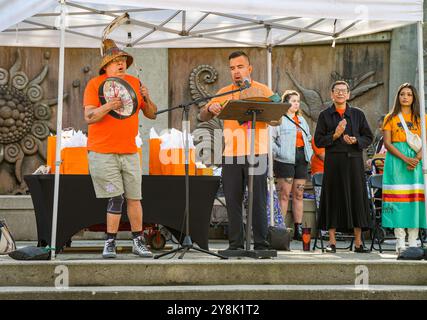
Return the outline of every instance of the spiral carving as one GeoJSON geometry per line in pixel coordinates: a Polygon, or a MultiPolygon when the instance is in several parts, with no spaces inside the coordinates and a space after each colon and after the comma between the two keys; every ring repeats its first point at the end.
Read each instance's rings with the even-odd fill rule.
{"type": "Polygon", "coordinates": [[[40,121],[35,121],[31,129],[31,134],[35,136],[37,138],[41,140],[45,139],[49,134],[49,129],[47,125],[44,122],[40,121]]]}
{"type": "Polygon", "coordinates": [[[7,70],[3,68],[0,68],[0,85],[4,85],[8,83],[8,81],[9,75],[7,70]]]}
{"type": "Polygon", "coordinates": [[[49,120],[51,116],[51,112],[50,108],[47,104],[41,103],[39,104],[37,104],[34,108],[34,115],[36,119],[41,120],[49,120]]]}
{"type": "MultiPolygon", "coordinates": [[[[193,99],[198,99],[209,95],[208,91],[202,83],[202,81],[207,84],[211,84],[215,82],[218,77],[218,73],[215,68],[209,65],[200,65],[193,69],[190,75],[189,79],[189,83],[191,95],[193,99]]],[[[199,103],[198,106],[201,107],[203,106],[208,102],[204,101],[199,103]]]]}
{"type": "Polygon", "coordinates": [[[38,146],[33,135],[27,135],[20,141],[20,145],[23,151],[26,155],[31,155],[37,152],[38,148],[38,146]]]}
{"type": "Polygon", "coordinates": [[[37,102],[41,100],[43,96],[43,92],[42,88],[38,85],[36,84],[32,84],[34,85],[30,86],[27,92],[27,95],[31,102],[37,102]]]}
{"type": "MultiPolygon", "coordinates": [[[[40,85],[46,77],[48,70],[48,64],[45,63],[40,73],[31,80],[24,71],[20,71],[22,63],[21,54],[19,48],[16,53],[16,60],[12,67],[8,70],[0,68],[0,164],[4,161],[14,167],[14,172],[17,183],[16,187],[12,186],[13,194],[20,193],[24,193],[27,189],[22,177],[23,165],[26,159],[30,163],[37,163],[40,159],[35,159],[34,155],[39,154],[43,161],[45,161],[44,148],[42,141],[46,139],[50,132],[49,125],[49,121],[52,115],[51,107],[47,101],[43,101],[44,91],[40,85]],[[31,159],[26,158],[31,155],[31,159]]],[[[0,181],[0,185],[4,186],[4,181],[0,181]]],[[[52,99],[56,105],[57,99],[52,99]]],[[[50,58],[46,54],[45,59],[50,58]]]]}
{"type": "Polygon", "coordinates": [[[41,121],[35,121],[32,127],[31,128],[31,134],[37,138],[38,138],[41,140],[46,139],[49,134],[49,129],[45,123],[41,121]]]}
{"type": "Polygon", "coordinates": [[[5,146],[4,154],[5,152],[4,159],[7,161],[11,163],[15,163],[18,159],[20,156],[21,151],[22,153],[20,146],[16,143],[12,143],[14,144],[9,144],[5,146]]]}
{"type": "Polygon", "coordinates": [[[19,71],[15,73],[12,79],[12,86],[19,90],[23,90],[27,86],[28,82],[29,81],[27,76],[24,72],[20,71],[19,71]]]}

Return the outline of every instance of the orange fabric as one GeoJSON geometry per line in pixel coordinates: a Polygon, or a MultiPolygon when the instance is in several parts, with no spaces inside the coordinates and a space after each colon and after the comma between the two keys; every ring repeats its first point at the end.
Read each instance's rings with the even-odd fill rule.
{"type": "MultiPolygon", "coordinates": [[[[391,131],[391,142],[406,142],[406,134],[404,129],[400,122],[400,120],[398,116],[393,117],[388,123],[386,123],[388,118],[390,117],[390,113],[384,118],[383,130],[387,131],[391,131]]],[[[411,114],[402,114],[404,118],[408,128],[411,132],[417,134],[421,137],[421,124],[419,120],[417,124],[412,122],[411,114]]],[[[426,120],[427,122],[427,115],[426,120]]]]}
{"type": "MultiPolygon", "coordinates": [[[[296,147],[304,147],[304,143],[302,130],[297,126],[296,127],[297,132],[296,139],[296,147]]],[[[300,123],[296,114],[293,118],[294,122],[300,125],[300,123]]]]}
{"type": "MultiPolygon", "coordinates": [[[[139,108],[135,114],[128,118],[120,120],[113,117],[108,114],[103,117],[99,122],[88,125],[88,140],[87,144],[88,150],[100,153],[116,153],[120,154],[133,153],[137,153],[137,147],[135,143],[135,138],[138,133],[138,117],[139,109],[144,107],[143,100],[139,88],[139,79],[130,75],[125,75],[123,79],[129,83],[133,88],[137,96],[139,108]]],[[[91,106],[100,107],[101,105],[98,94],[99,87],[107,77],[105,74],[90,80],[85,89],[83,106],[91,106]]]]}
{"type": "Polygon", "coordinates": [[[340,115],[342,119],[345,112],[346,108],[342,108],[344,109],[336,109],[336,110],[340,115]]]}
{"type": "MultiPolygon", "coordinates": [[[[250,154],[250,145],[251,141],[250,136],[250,131],[247,124],[239,125],[239,122],[234,120],[224,120],[224,130],[225,148],[223,154],[225,156],[245,156],[250,154]]],[[[268,151],[268,130],[267,123],[263,122],[256,122],[255,131],[255,154],[266,154],[268,151]]],[[[265,85],[255,81],[252,81],[250,88],[257,89],[257,94],[265,97],[269,97],[273,95],[273,92],[265,85]]],[[[214,98],[209,103],[209,105],[215,102],[217,102],[221,104],[229,100],[237,100],[241,99],[241,96],[246,97],[240,92],[236,93],[214,98]]],[[[229,91],[239,89],[233,83],[219,90],[218,94],[229,91]]]]}
{"type": "Polygon", "coordinates": [[[389,196],[391,195],[383,195],[383,201],[392,202],[416,202],[425,201],[425,198],[423,193],[419,193],[421,194],[415,194],[411,197],[398,197],[400,198],[389,196]]]}
{"type": "Polygon", "coordinates": [[[312,141],[312,148],[314,153],[313,154],[311,161],[311,174],[313,175],[316,173],[323,173],[324,171],[324,161],[321,160],[317,155],[325,154],[325,148],[319,148],[315,145],[314,140],[313,138],[312,141]]]}

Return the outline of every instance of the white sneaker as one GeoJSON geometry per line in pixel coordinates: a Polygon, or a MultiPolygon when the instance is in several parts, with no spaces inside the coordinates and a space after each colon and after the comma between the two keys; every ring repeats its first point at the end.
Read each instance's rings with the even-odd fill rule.
{"type": "Polygon", "coordinates": [[[109,239],[105,241],[104,249],[102,254],[103,258],[116,258],[116,249],[115,240],[113,239],[109,239]]]}
{"type": "Polygon", "coordinates": [[[405,250],[406,248],[405,240],[403,239],[397,239],[396,242],[396,253],[399,255],[401,251],[405,250]]]}
{"type": "Polygon", "coordinates": [[[153,255],[152,253],[145,244],[145,241],[142,235],[137,237],[133,239],[133,244],[132,253],[134,253],[136,255],[143,257],[153,257],[153,255]]]}

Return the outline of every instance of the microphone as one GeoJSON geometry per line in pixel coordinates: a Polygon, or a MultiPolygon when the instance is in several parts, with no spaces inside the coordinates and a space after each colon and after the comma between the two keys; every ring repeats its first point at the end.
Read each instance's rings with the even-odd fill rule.
{"type": "MultiPolygon", "coordinates": [[[[249,78],[245,77],[245,79],[244,77],[240,84],[240,89],[241,91],[247,89],[251,87],[251,83],[249,78]]],[[[239,125],[241,125],[247,122],[248,121],[238,121],[239,125]]]]}
{"type": "Polygon", "coordinates": [[[245,77],[246,78],[243,78],[242,84],[241,88],[243,89],[247,89],[250,88],[251,84],[250,79],[245,77]]]}

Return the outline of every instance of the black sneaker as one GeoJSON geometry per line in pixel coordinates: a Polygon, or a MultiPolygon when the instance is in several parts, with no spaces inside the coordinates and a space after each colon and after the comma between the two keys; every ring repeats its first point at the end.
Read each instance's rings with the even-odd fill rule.
{"type": "Polygon", "coordinates": [[[326,252],[331,253],[336,253],[336,245],[331,245],[333,244],[329,245],[326,249],[326,252]]]}
{"type": "Polygon", "coordinates": [[[364,248],[364,247],[362,244],[360,247],[356,247],[355,245],[354,250],[354,252],[359,253],[368,253],[371,251],[368,249],[364,248]]]}
{"type": "Polygon", "coordinates": [[[237,246],[231,246],[231,245],[225,250],[244,250],[243,246],[235,247],[237,246]]]}
{"type": "Polygon", "coordinates": [[[102,257],[107,259],[108,258],[116,258],[116,249],[115,240],[113,239],[109,239],[105,241],[104,249],[103,252],[102,257]]]}
{"type": "Polygon", "coordinates": [[[300,241],[302,241],[302,235],[303,233],[302,228],[302,224],[300,223],[295,223],[294,226],[294,235],[293,240],[300,241]]]}
{"type": "Polygon", "coordinates": [[[269,247],[265,245],[254,245],[254,250],[269,250],[269,247]]]}

